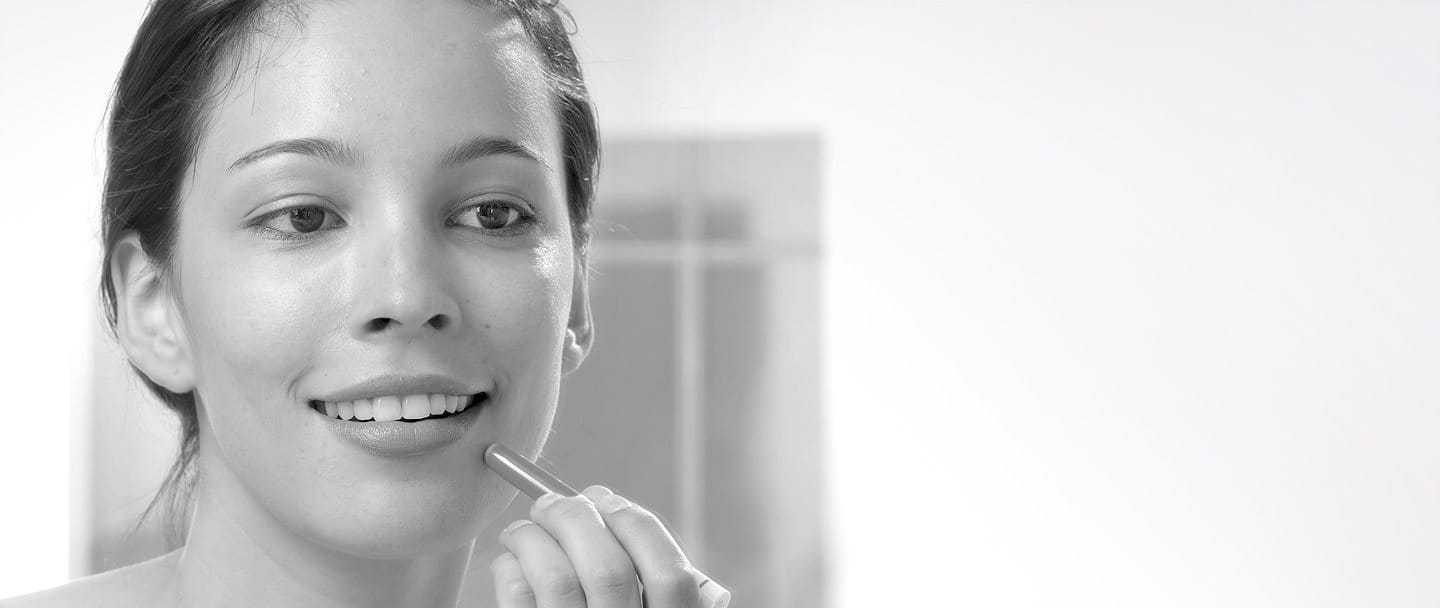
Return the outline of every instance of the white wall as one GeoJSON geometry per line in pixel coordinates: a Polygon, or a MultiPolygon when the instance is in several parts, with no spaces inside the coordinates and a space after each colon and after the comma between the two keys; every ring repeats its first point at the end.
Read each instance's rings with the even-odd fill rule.
{"type": "Polygon", "coordinates": [[[46,3],[9,0],[0,3],[0,184],[0,223],[6,234],[0,241],[0,318],[6,322],[4,346],[0,348],[0,377],[6,392],[5,438],[0,443],[0,481],[5,487],[0,526],[0,598],[63,583],[70,576],[73,555],[71,537],[72,505],[83,506],[79,477],[86,459],[83,442],[71,440],[88,432],[86,421],[70,415],[85,405],[88,393],[91,334],[98,316],[99,196],[103,158],[102,116],[109,91],[143,7],[139,2],[46,3]]]}
{"type": "MultiPolygon", "coordinates": [[[[837,605],[1116,606],[1432,606],[1440,602],[1440,544],[1436,378],[1440,339],[1437,230],[1440,226],[1440,53],[1434,36],[1440,5],[1424,2],[930,2],[571,0],[606,132],[720,133],[816,130],[825,140],[826,367],[837,605]]],[[[65,578],[70,426],[66,387],[82,385],[93,292],[97,129],[103,101],[139,12],[139,2],[10,3],[0,24],[1,159],[7,190],[0,258],[8,286],[0,307],[11,327],[2,369],[16,410],[56,413],[16,419],[0,449],[0,480],[24,492],[0,516],[0,597],[65,578]]]]}
{"type": "Polygon", "coordinates": [[[710,2],[572,1],[607,129],[711,132],[816,129],[825,138],[827,391],[837,558],[833,595],[841,606],[1433,606],[1440,602],[1440,504],[1437,378],[1440,365],[1440,238],[1440,81],[1439,4],[1431,2],[850,2],[733,0],[710,2]]]}

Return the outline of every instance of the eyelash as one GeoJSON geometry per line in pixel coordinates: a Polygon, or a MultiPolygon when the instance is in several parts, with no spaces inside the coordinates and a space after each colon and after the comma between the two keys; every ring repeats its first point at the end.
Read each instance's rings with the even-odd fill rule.
{"type": "MultiPolygon", "coordinates": [[[[532,212],[521,205],[507,201],[491,199],[464,206],[446,217],[446,226],[459,226],[451,218],[480,206],[497,204],[515,210],[520,214],[514,225],[505,228],[483,231],[494,236],[509,237],[528,232],[534,225],[538,224],[541,218],[538,213],[532,212]]],[[[319,229],[308,233],[293,232],[277,229],[266,225],[276,218],[298,209],[317,209],[329,214],[335,214],[333,210],[323,206],[311,204],[302,204],[275,210],[256,219],[249,227],[254,230],[284,241],[307,241],[315,238],[324,233],[338,228],[319,229]]]]}

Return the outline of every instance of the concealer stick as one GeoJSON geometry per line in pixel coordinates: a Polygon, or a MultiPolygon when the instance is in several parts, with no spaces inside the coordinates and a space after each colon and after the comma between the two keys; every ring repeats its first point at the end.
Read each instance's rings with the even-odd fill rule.
{"type": "MultiPolygon", "coordinates": [[[[572,496],[580,495],[577,491],[538,465],[499,443],[493,443],[484,452],[484,463],[513,486],[534,500],[548,493],[572,496]]],[[[707,608],[727,608],[731,598],[731,593],[712,579],[692,567],[693,576],[699,586],[701,605],[707,608]]]]}

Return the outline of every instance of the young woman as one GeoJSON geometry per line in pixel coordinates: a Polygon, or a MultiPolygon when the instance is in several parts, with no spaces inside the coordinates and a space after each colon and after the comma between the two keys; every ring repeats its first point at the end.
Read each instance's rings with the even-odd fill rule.
{"type": "MultiPolygon", "coordinates": [[[[156,0],[145,18],[118,81],[110,116],[109,163],[104,203],[105,297],[116,337],[150,389],[181,418],[184,436],[179,474],[194,467],[193,506],[185,547],[150,561],[12,601],[9,606],[113,606],[422,607],[455,605],[476,537],[517,494],[482,464],[482,450],[497,440],[532,458],[540,452],[555,411],[561,377],[581,364],[592,342],[585,255],[597,153],[595,118],[563,22],[554,6],[526,0],[328,1],[156,0]]],[[[491,566],[499,607],[692,608],[700,605],[689,561],[656,516],[597,485],[578,497],[547,497],[499,536],[506,550],[491,566]]]]}

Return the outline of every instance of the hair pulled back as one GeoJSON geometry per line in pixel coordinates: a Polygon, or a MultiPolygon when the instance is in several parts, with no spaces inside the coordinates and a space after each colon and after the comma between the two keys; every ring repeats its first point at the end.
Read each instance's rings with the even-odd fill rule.
{"type": "MultiPolygon", "coordinates": [[[[107,119],[108,157],[103,191],[101,293],[109,334],[118,340],[116,290],[109,271],[114,247],[128,232],[135,232],[159,277],[172,277],[182,184],[204,133],[208,112],[239,73],[238,51],[275,15],[286,12],[299,21],[301,4],[295,0],[151,0],[115,85],[107,119]]],[[[473,4],[492,4],[518,20],[539,54],[561,129],[568,211],[577,255],[583,269],[587,268],[590,217],[598,168],[599,145],[595,112],[566,26],[570,13],[555,0],[466,0],[473,4]]],[[[149,391],[180,418],[180,450],[159,491],[141,516],[136,529],[162,501],[172,515],[189,505],[198,445],[198,417],[193,391],[180,395],[156,383],[131,363],[149,391]]]]}

